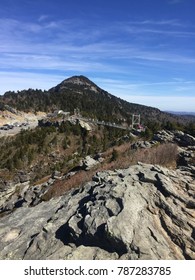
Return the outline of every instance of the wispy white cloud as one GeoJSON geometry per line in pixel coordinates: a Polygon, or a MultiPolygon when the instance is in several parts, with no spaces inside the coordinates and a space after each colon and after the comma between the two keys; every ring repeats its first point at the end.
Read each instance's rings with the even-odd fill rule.
{"type": "Polygon", "coordinates": [[[177,54],[170,50],[168,53],[168,51],[164,52],[154,51],[138,51],[134,53],[134,57],[138,59],[146,60],[151,61],[165,62],[169,63],[186,64],[194,64],[195,62],[195,58],[193,57],[186,56],[182,54],[177,54]]]}
{"type": "Polygon", "coordinates": [[[125,84],[123,80],[120,80],[99,78],[94,80],[108,91],[123,99],[133,103],[141,104],[145,105],[159,108],[161,110],[190,111],[194,112],[195,97],[194,94],[190,94],[189,91],[190,87],[193,87],[192,92],[195,91],[195,81],[187,81],[180,79],[177,81],[170,81],[160,82],[146,83],[141,81],[136,83],[126,82],[125,84]],[[183,87],[185,93],[181,95],[178,93],[179,87],[183,87]],[[161,93],[158,92],[159,88],[161,88],[161,93]]]}
{"type": "Polygon", "coordinates": [[[44,15],[40,15],[39,19],[38,17],[38,22],[42,22],[48,19],[49,19],[49,15],[48,15],[42,14],[44,15]]]}
{"type": "Polygon", "coordinates": [[[180,24],[176,21],[174,20],[170,20],[168,21],[147,21],[132,23],[128,23],[125,29],[129,34],[142,34],[145,36],[150,33],[151,34],[157,34],[167,36],[172,36],[180,38],[190,38],[195,36],[195,32],[194,31],[190,31],[185,29],[186,26],[184,24],[180,24]]]}
{"type": "Polygon", "coordinates": [[[56,54],[53,52],[46,54],[28,53],[22,52],[24,53],[7,53],[2,56],[1,59],[0,69],[15,70],[19,69],[23,71],[24,70],[36,70],[40,71],[42,70],[71,71],[75,71],[83,73],[88,71],[97,72],[109,72],[111,73],[116,72],[120,72],[120,65],[116,70],[113,66],[106,62],[98,61],[98,59],[94,59],[92,60],[88,59],[89,54],[82,53],[76,53],[71,51],[65,50],[66,54],[65,56],[61,53],[56,54]]]}
{"type": "Polygon", "coordinates": [[[183,91],[185,92],[185,96],[194,96],[195,86],[195,82],[193,81],[181,79],[171,81],[151,82],[147,82],[139,80],[135,82],[128,81],[128,79],[125,83],[124,80],[117,79],[117,80],[113,79],[109,79],[99,78],[100,79],[95,79],[99,85],[100,83],[104,88],[109,89],[114,93],[119,95],[121,91],[124,94],[136,94],[136,96],[143,96],[143,94],[154,96],[157,96],[156,92],[157,92],[166,96],[172,95],[173,96],[179,96],[179,91],[183,91]]]}
{"type": "Polygon", "coordinates": [[[191,65],[195,64],[195,58],[181,53],[177,53],[172,50],[143,50],[142,46],[134,46],[124,43],[120,43],[100,42],[92,44],[84,44],[81,46],[74,44],[60,43],[56,42],[46,43],[35,43],[33,46],[31,42],[16,42],[14,46],[9,41],[0,44],[1,58],[1,63],[0,68],[7,66],[17,67],[22,66],[34,67],[36,62],[37,68],[43,67],[44,68],[52,66],[51,64],[61,65],[63,65],[66,61],[78,62],[94,65],[105,65],[111,63],[109,68],[113,68],[114,65],[119,67],[119,60],[131,61],[138,64],[142,61],[148,62],[171,63],[191,65]],[[109,58],[110,62],[106,62],[109,58]]]}
{"type": "Polygon", "coordinates": [[[0,94],[2,94],[6,92],[6,91],[13,90],[13,91],[27,89],[31,88],[36,89],[36,88],[44,90],[45,89],[46,90],[56,85],[66,78],[64,75],[47,74],[39,73],[18,72],[12,72],[0,71],[0,94]]]}
{"type": "Polygon", "coordinates": [[[133,21],[129,22],[129,24],[136,25],[140,25],[147,26],[149,25],[158,26],[181,27],[186,27],[186,24],[179,22],[179,20],[177,19],[169,19],[163,20],[163,19],[161,20],[149,20],[137,21],[133,21]]]}
{"type": "Polygon", "coordinates": [[[123,98],[128,101],[134,103],[141,104],[158,108],[161,110],[178,111],[189,111],[194,112],[195,97],[191,97],[179,96],[178,97],[174,96],[167,96],[159,95],[161,96],[139,95],[140,96],[134,95],[123,95],[123,98]]]}

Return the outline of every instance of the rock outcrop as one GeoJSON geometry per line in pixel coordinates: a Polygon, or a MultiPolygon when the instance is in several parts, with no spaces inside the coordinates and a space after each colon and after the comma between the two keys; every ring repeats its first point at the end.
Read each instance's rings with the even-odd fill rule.
{"type": "Polygon", "coordinates": [[[80,165],[79,165],[81,169],[87,170],[86,171],[91,169],[99,164],[101,160],[99,162],[99,157],[97,160],[91,157],[91,156],[87,156],[82,160],[80,161],[80,165]]]}
{"type": "MultiPolygon", "coordinates": [[[[193,170],[189,169],[170,170],[159,166],[140,163],[123,170],[105,171],[96,174],[91,181],[84,186],[69,192],[58,198],[54,198],[47,202],[40,202],[30,207],[21,207],[12,212],[0,218],[0,259],[129,259],[133,260],[146,259],[195,259],[195,176],[193,170]]],[[[23,189],[27,196],[27,188],[23,189]]]]}
{"type": "Polygon", "coordinates": [[[188,134],[181,131],[174,131],[162,130],[155,134],[153,140],[163,143],[161,142],[172,142],[176,143],[181,146],[186,147],[191,146],[195,146],[195,137],[192,136],[188,134]]]}

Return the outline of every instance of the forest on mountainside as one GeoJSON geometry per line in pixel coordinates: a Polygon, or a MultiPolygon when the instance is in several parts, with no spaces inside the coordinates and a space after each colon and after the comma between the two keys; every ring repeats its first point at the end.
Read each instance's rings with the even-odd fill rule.
{"type": "Polygon", "coordinates": [[[187,117],[179,116],[163,112],[156,108],[128,102],[109,93],[101,89],[88,79],[82,76],[77,76],[66,80],[55,87],[47,91],[43,91],[39,89],[31,89],[14,92],[11,91],[7,92],[2,96],[0,96],[0,109],[3,110],[6,104],[7,105],[20,111],[27,112],[33,112],[35,113],[39,111],[50,113],[56,110],[61,110],[73,113],[75,108],[79,108],[82,116],[106,121],[119,123],[126,122],[128,125],[131,124],[133,114],[141,114],[141,123],[145,125],[151,122],[156,122],[165,125],[166,122],[177,123],[183,124],[195,121],[195,116],[187,117]]]}

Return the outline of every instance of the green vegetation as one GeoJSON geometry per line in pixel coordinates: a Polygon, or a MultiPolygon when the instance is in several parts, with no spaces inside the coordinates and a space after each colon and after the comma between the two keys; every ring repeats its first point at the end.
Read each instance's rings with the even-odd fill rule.
{"type": "Polygon", "coordinates": [[[33,180],[37,180],[55,170],[61,170],[65,172],[78,164],[79,159],[87,155],[95,155],[96,153],[104,151],[116,144],[118,139],[123,142],[120,138],[125,135],[125,131],[119,129],[101,126],[96,130],[90,131],[90,132],[84,129],[78,124],[72,124],[68,121],[60,123],[59,127],[52,126],[44,127],[38,127],[33,130],[21,130],[21,132],[13,137],[1,138],[0,149],[0,169],[4,169],[9,170],[10,174],[14,175],[19,170],[24,170],[28,172],[31,172],[33,180]]]}
{"type": "Polygon", "coordinates": [[[112,154],[110,161],[113,162],[111,161],[116,161],[119,156],[119,154],[117,150],[115,149],[113,149],[112,154]]]}
{"type": "MultiPolygon", "coordinates": [[[[80,159],[88,155],[94,156],[96,154],[100,152],[104,152],[112,148],[112,151],[109,157],[109,162],[119,162],[121,153],[115,148],[134,140],[129,137],[125,137],[128,135],[128,131],[123,130],[107,126],[102,126],[100,125],[91,131],[88,131],[81,127],[78,123],[73,124],[68,121],[64,121],[58,126],[38,127],[33,130],[21,130],[21,132],[13,137],[1,138],[0,147],[0,170],[3,170],[7,172],[0,172],[2,178],[9,173],[12,178],[20,169],[31,173],[32,181],[37,180],[52,173],[55,170],[66,172],[77,165],[80,159]]],[[[163,124],[153,123],[151,121],[145,131],[141,133],[140,138],[147,140],[151,140],[156,130],[164,128],[163,124]]],[[[180,125],[180,129],[193,135],[194,135],[195,127],[194,123],[189,123],[189,125],[185,127],[180,125]]],[[[177,125],[166,122],[166,127],[173,129],[178,129],[177,125]]],[[[148,158],[147,151],[142,160],[143,161],[148,158]]],[[[131,153],[131,158],[135,158],[135,154],[131,153]]],[[[126,158],[126,154],[124,154],[124,159],[126,158]]],[[[150,159],[152,164],[154,160],[150,159]]]]}
{"type": "Polygon", "coordinates": [[[195,137],[195,122],[191,122],[189,123],[185,126],[183,130],[184,130],[185,133],[188,133],[194,137],[195,137]]]}

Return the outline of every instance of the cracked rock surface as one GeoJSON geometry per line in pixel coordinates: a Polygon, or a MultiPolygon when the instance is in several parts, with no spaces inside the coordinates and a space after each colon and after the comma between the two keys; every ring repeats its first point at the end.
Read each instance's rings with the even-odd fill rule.
{"type": "Polygon", "coordinates": [[[189,169],[183,169],[171,170],[158,166],[140,163],[123,170],[105,171],[97,173],[92,180],[83,187],[73,190],[58,198],[54,198],[47,202],[41,202],[31,207],[21,207],[10,213],[0,218],[0,259],[120,259],[130,259],[134,260],[145,259],[195,259],[195,174],[189,169]]]}

